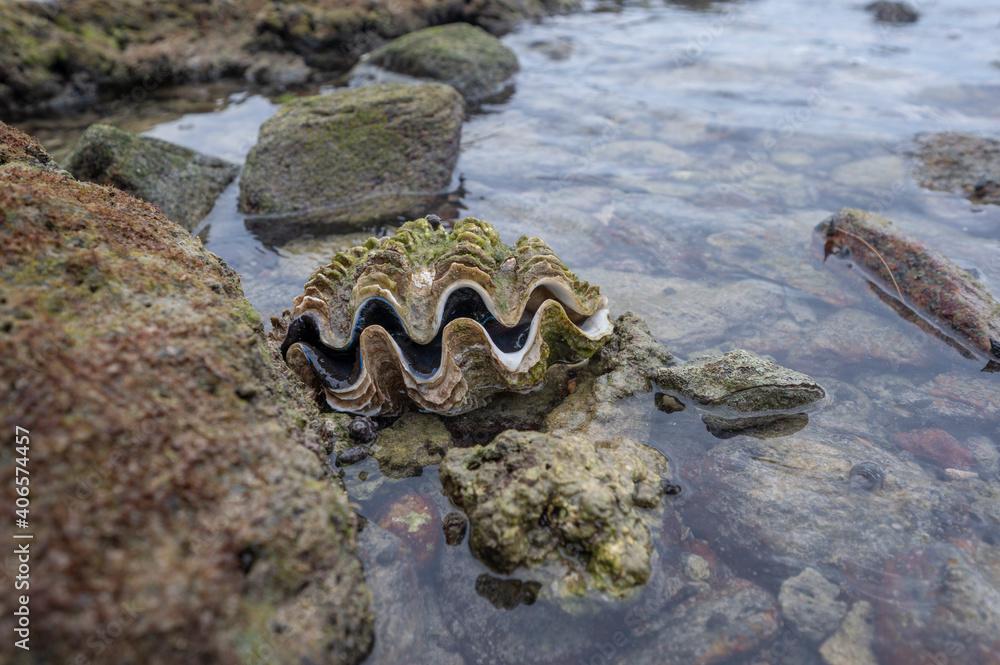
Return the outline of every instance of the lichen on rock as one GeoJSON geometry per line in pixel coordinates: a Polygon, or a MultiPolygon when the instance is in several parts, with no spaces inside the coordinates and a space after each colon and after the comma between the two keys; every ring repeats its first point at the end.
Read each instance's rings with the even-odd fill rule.
{"type": "Polygon", "coordinates": [[[658,516],[668,462],[657,450],[627,439],[595,441],[580,436],[508,431],[499,435],[489,445],[450,450],[441,465],[441,480],[446,495],[470,517],[470,548],[483,561],[499,572],[510,573],[519,568],[553,563],[565,568],[551,586],[558,594],[580,594],[592,589],[623,597],[649,579],[652,550],[651,526],[658,516]]]}
{"type": "Polygon", "coordinates": [[[916,175],[921,185],[932,190],[960,192],[974,203],[1000,204],[1000,140],[974,135],[951,132],[920,134],[916,139],[916,175]]]}
{"type": "Polygon", "coordinates": [[[112,186],[158,206],[169,218],[191,231],[210,212],[218,196],[239,172],[236,165],[157,138],[136,135],[108,125],[94,124],[85,131],[67,161],[67,169],[78,179],[112,186]]]}
{"type": "Polygon", "coordinates": [[[515,54],[495,37],[480,28],[464,23],[454,23],[423,29],[400,37],[377,49],[367,56],[365,63],[391,71],[423,79],[429,79],[452,85],[469,104],[476,105],[502,92],[518,69],[518,62],[515,54]]]}

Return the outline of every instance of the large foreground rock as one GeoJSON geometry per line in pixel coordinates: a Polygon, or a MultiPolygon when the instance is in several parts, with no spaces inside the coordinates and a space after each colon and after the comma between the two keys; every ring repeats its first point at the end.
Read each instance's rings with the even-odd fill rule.
{"type": "Polygon", "coordinates": [[[256,225],[279,234],[282,226],[323,225],[327,227],[361,226],[419,213],[448,187],[457,157],[464,111],[461,97],[449,86],[438,84],[411,85],[383,84],[290,101],[261,127],[258,143],[249,153],[240,184],[240,209],[263,218],[257,220],[256,225]]]}
{"type": "MultiPolygon", "coordinates": [[[[151,206],[115,189],[75,181],[65,174],[14,161],[0,166],[0,397],[4,429],[30,429],[32,572],[31,600],[32,622],[31,655],[40,662],[247,663],[356,663],[369,651],[372,635],[369,597],[354,549],[355,521],[343,491],[319,462],[320,439],[302,428],[315,417],[264,342],[260,320],[242,295],[237,276],[194,238],[151,206]]],[[[11,636],[14,616],[5,611],[0,627],[11,636]]],[[[3,455],[5,473],[13,479],[11,446],[3,455]]],[[[13,505],[12,483],[5,485],[4,500],[13,505]]],[[[1,136],[13,131],[0,123],[1,136]]]]}
{"type": "Polygon", "coordinates": [[[158,206],[170,219],[191,230],[210,212],[217,197],[236,176],[238,169],[236,165],[156,138],[140,136],[109,126],[97,124],[90,127],[85,131],[67,162],[67,168],[78,179],[113,186],[158,206]]]}
{"type": "Polygon", "coordinates": [[[366,62],[390,71],[449,84],[461,93],[468,103],[477,104],[502,92],[519,67],[516,55],[495,37],[480,28],[463,23],[456,23],[421,30],[401,37],[376,50],[369,55],[366,62]]]}

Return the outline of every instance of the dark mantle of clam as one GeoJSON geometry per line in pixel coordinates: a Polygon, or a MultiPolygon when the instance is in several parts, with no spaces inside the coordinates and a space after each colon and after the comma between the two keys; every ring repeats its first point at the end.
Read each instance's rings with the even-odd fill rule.
{"type": "Polygon", "coordinates": [[[1000,4],[994,0],[823,3],[806,0],[404,0],[0,1],[0,400],[8,436],[2,463],[13,546],[31,542],[27,564],[8,553],[0,663],[586,665],[1000,665],[1000,4]]]}

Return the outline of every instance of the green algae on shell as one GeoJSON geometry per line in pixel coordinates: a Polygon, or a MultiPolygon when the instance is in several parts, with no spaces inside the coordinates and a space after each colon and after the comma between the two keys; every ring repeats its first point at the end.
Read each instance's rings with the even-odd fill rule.
{"type": "Polygon", "coordinates": [[[522,237],[512,248],[504,244],[491,224],[468,217],[449,230],[422,219],[406,223],[393,236],[373,239],[338,255],[312,275],[294,304],[287,330],[277,329],[288,364],[335,410],[372,415],[398,413],[408,401],[423,410],[452,415],[475,409],[497,392],[527,392],[541,386],[547,368],[556,363],[581,363],[598,350],[612,333],[606,300],[596,287],[578,279],[539,238],[522,237]]]}

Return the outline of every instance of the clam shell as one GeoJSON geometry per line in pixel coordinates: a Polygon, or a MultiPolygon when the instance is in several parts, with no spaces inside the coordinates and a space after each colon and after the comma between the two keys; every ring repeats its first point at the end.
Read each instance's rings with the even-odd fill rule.
{"type": "Polygon", "coordinates": [[[328,265],[315,271],[294,303],[291,322],[281,348],[288,363],[334,410],[371,415],[395,414],[411,402],[419,409],[445,414],[461,413],[478,407],[499,391],[527,392],[539,386],[550,364],[583,362],[599,349],[612,332],[606,300],[596,287],[578,279],[541,239],[521,238],[512,248],[502,243],[492,225],[469,217],[448,230],[422,219],[404,224],[392,237],[376,238],[335,256],[328,265]]]}

